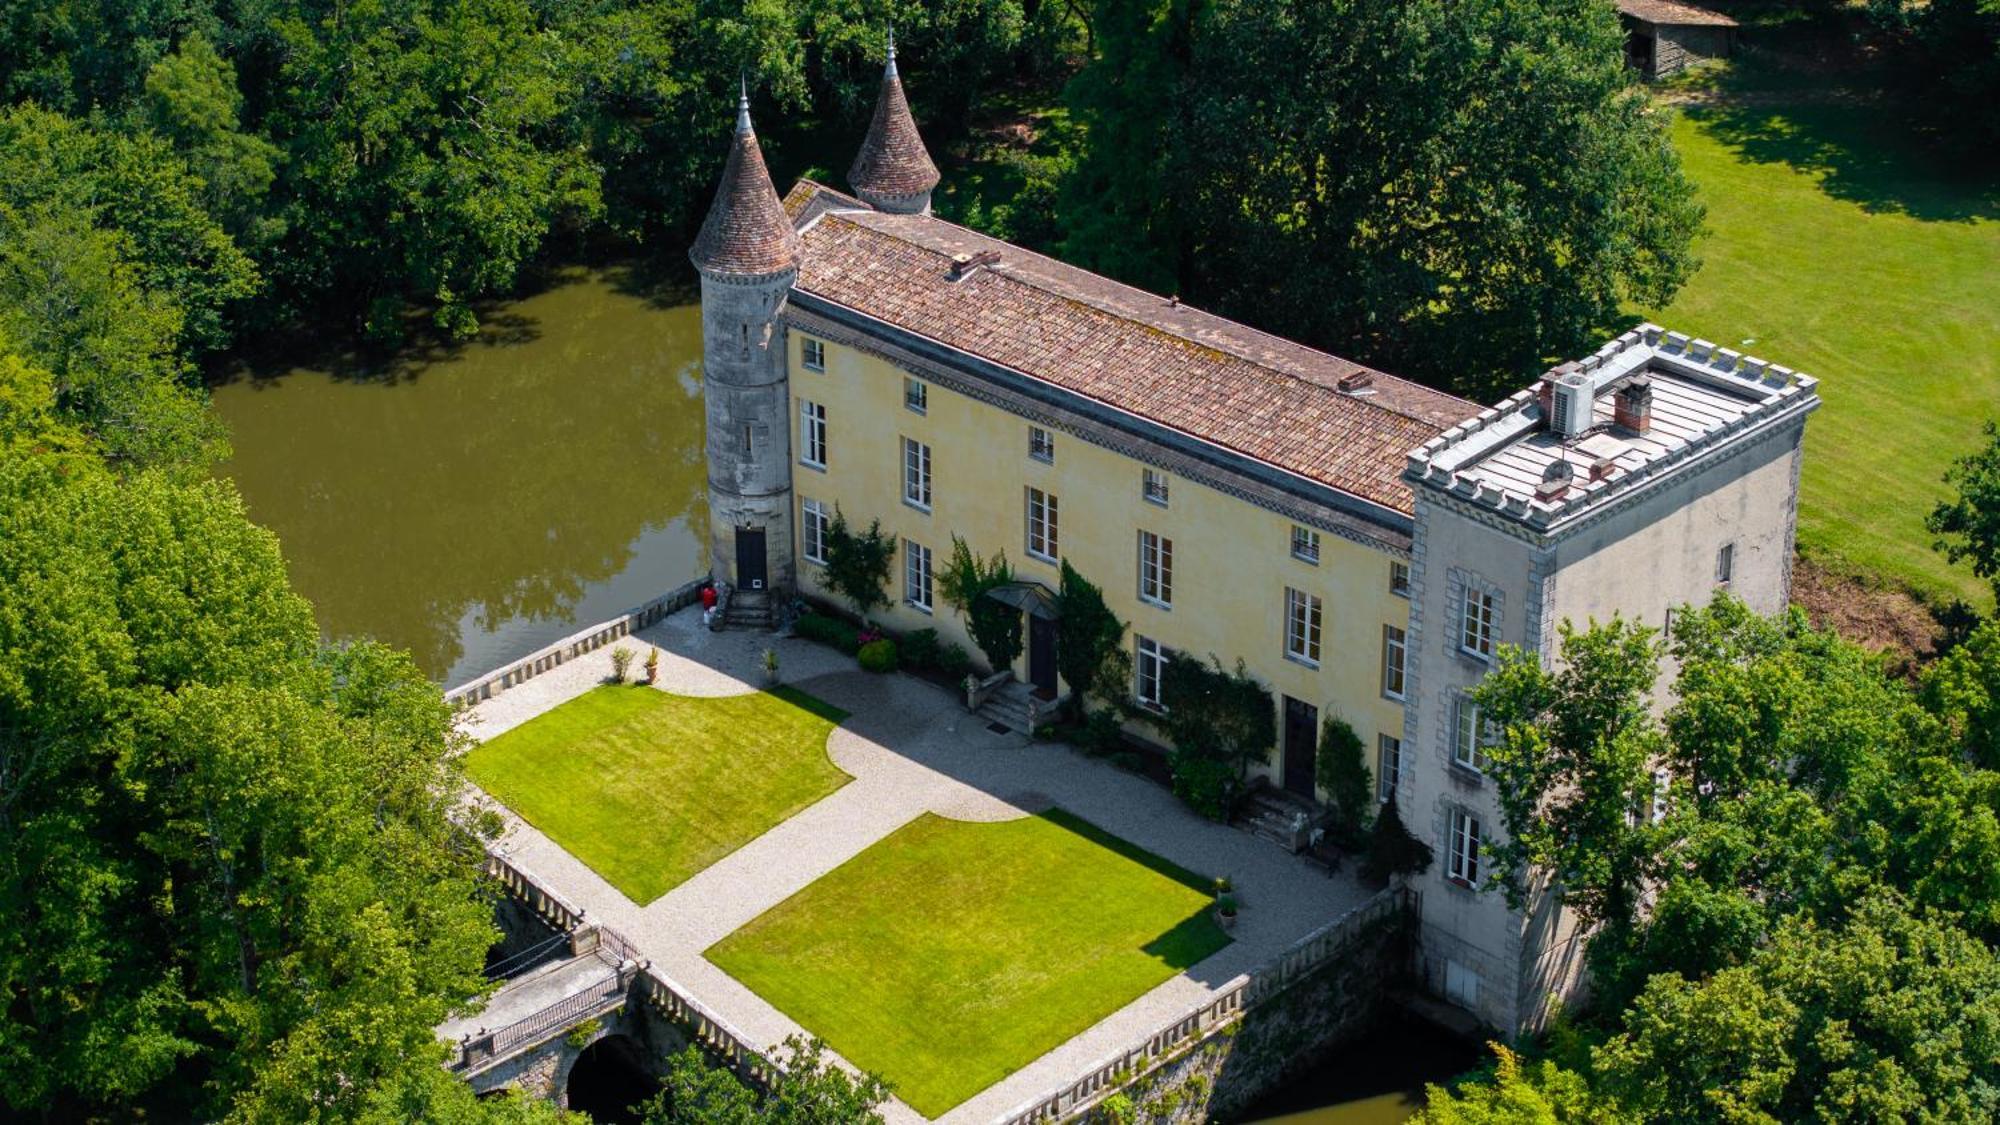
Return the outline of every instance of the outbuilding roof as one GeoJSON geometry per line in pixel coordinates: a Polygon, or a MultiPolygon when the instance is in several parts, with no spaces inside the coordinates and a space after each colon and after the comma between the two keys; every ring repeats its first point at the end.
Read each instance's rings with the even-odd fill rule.
{"type": "Polygon", "coordinates": [[[1623,14],[1655,25],[1678,26],[1710,26],[1733,27],[1739,26],[1738,21],[1724,14],[1675,0],[1618,0],[1619,11],[1623,14]]]}
{"type": "Polygon", "coordinates": [[[802,229],[803,253],[797,289],[906,331],[1398,512],[1413,511],[1411,492],[1401,476],[1408,452],[1480,410],[1476,404],[1057,262],[926,214],[882,214],[810,181],[801,181],[784,202],[802,229]]]}

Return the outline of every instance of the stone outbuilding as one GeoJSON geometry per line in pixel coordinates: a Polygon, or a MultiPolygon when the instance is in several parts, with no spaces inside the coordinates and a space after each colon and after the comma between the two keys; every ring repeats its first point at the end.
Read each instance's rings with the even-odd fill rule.
{"type": "Polygon", "coordinates": [[[1619,11],[1627,32],[1626,61],[1649,81],[1660,79],[1701,63],[1728,58],[1732,52],[1738,23],[1727,15],[1676,0],[1618,0],[1619,11]]]}

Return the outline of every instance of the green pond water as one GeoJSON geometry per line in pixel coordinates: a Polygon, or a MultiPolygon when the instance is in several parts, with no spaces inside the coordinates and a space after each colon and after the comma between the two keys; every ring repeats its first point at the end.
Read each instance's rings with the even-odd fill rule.
{"type": "Polygon", "coordinates": [[[213,388],[213,407],[230,426],[233,458],[221,468],[239,487],[252,517],[278,533],[296,589],[314,603],[322,630],[332,639],[368,635],[410,650],[429,676],[456,684],[660,594],[705,571],[706,519],[699,311],[684,292],[664,295],[637,285],[627,271],[571,269],[540,293],[484,311],[482,335],[461,345],[413,347],[379,362],[342,356],[237,374],[213,388]]]}

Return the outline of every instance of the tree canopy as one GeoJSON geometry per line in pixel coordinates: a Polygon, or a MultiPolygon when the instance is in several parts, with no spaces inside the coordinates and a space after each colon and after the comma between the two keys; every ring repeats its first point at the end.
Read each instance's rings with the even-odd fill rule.
{"type": "Polygon", "coordinates": [[[1493,846],[1496,870],[1539,863],[1598,923],[1588,946],[1594,1009],[1532,1069],[1518,1067],[1433,1100],[1428,1121],[1477,1120],[1498,1101],[1563,1100],[1585,1089],[1609,1119],[1664,1121],[1887,1120],[1984,1121],[2000,1113],[2000,838],[2000,775],[1988,767],[1986,687],[2000,671],[2000,626],[1989,621],[1915,683],[1890,675],[1885,658],[1809,626],[1800,611],[1764,619],[1724,592],[1710,606],[1677,608],[1665,650],[1675,660],[1674,700],[1657,727],[1639,704],[1658,671],[1659,644],[1622,620],[1567,633],[1555,673],[1510,652],[1479,693],[1505,727],[1492,758],[1501,777],[1507,842],[1493,846]],[[1674,779],[1654,824],[1646,767],[1663,765],[1674,779]]]}

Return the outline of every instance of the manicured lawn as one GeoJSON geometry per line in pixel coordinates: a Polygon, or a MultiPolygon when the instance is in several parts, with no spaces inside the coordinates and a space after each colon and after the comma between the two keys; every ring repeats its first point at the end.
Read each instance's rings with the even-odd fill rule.
{"type": "Polygon", "coordinates": [[[1799,520],[1800,547],[1840,570],[1879,573],[1930,597],[1963,597],[1982,605],[1991,598],[1968,570],[1948,567],[1921,526],[1924,516],[1944,491],[1940,478],[1951,460],[1978,445],[1982,421],[2000,414],[2000,198],[1993,182],[1966,179],[1909,147],[1902,129],[1877,109],[1844,104],[1776,105],[1765,103],[1692,110],[1675,125],[1674,139],[1708,209],[1709,234],[1697,245],[1704,266],[1666,310],[1641,310],[1648,319],[1819,376],[1824,405],[1809,424],[1799,520]]]}
{"type": "Polygon", "coordinates": [[[467,756],[467,770],[474,781],[638,903],[649,902],[851,780],[826,757],[826,738],[846,713],[791,688],[715,699],[678,696],[640,686],[601,686],[477,747],[467,756]]]}
{"type": "Polygon", "coordinates": [[[934,1118],[1229,943],[1210,915],[1209,883],[1057,809],[1044,814],[999,824],[967,823],[926,815],[892,834],[709,949],[706,956],[860,1067],[885,1077],[905,1102],[934,1118]]]}

